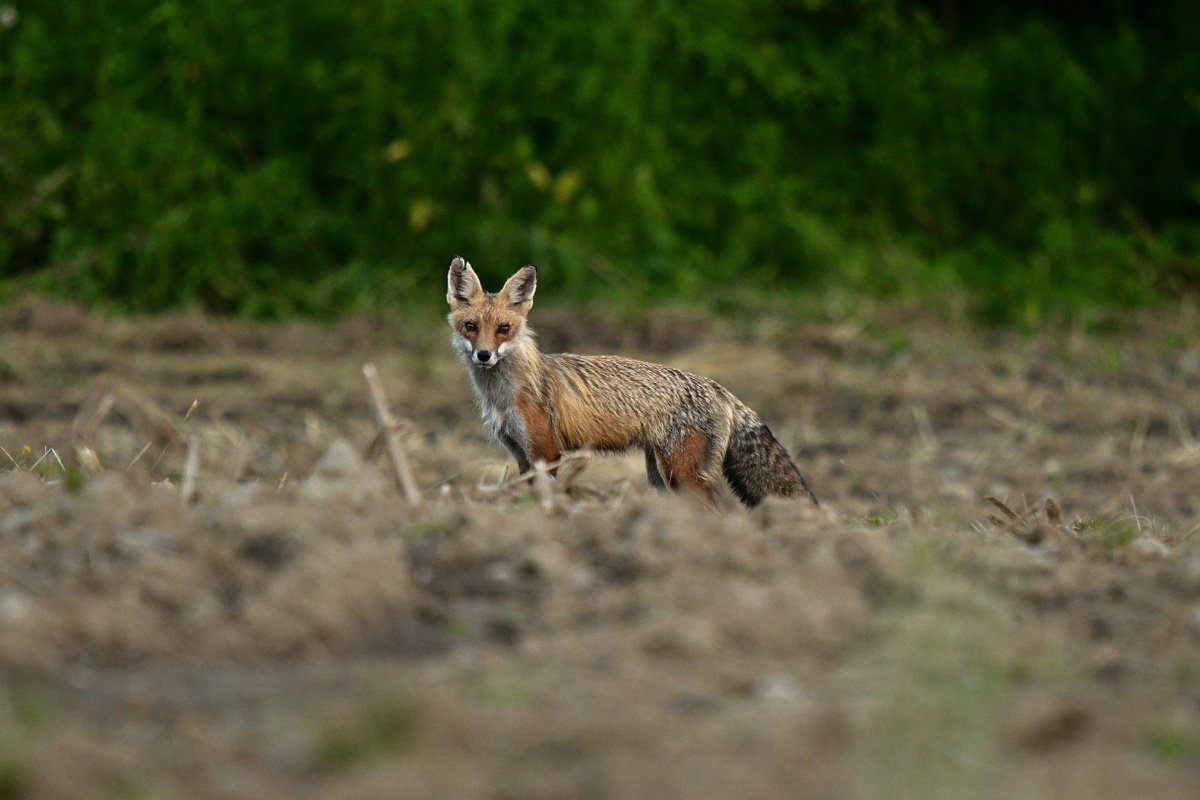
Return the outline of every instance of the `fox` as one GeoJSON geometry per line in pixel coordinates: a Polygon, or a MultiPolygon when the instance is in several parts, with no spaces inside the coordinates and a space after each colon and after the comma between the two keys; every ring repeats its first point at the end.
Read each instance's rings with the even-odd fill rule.
{"type": "Polygon", "coordinates": [[[694,491],[711,507],[716,508],[716,493],[722,475],[743,505],[753,508],[768,495],[807,498],[814,506],[820,503],[785,449],[753,410],[715,381],[671,367],[612,355],[543,354],[539,349],[535,334],[527,322],[537,288],[537,267],[530,263],[514,273],[497,293],[486,293],[472,266],[461,257],[454,257],[449,267],[447,299],[453,347],[465,361],[486,431],[510,452],[523,474],[539,461],[552,465],[565,453],[585,449],[603,452],[643,450],[648,482],[653,488],[694,491]]]}

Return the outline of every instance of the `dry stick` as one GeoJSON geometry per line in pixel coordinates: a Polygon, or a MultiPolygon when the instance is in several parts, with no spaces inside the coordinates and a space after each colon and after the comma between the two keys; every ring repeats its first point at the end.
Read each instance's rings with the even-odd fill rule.
{"type": "Polygon", "coordinates": [[[152,442],[148,441],[133,459],[126,468],[126,472],[134,467],[138,461],[142,458],[152,445],[152,442]]]}
{"type": "Polygon", "coordinates": [[[57,452],[54,448],[46,447],[44,452],[29,468],[30,471],[36,469],[42,462],[44,460],[52,454],[60,467],[65,473],[66,470],[57,452]]]}
{"type": "Polygon", "coordinates": [[[592,454],[591,450],[581,450],[569,455],[572,457],[563,460],[563,465],[557,475],[557,484],[560,489],[565,492],[571,489],[575,480],[582,472],[590,462],[592,454]]]}
{"type": "MultiPolygon", "coordinates": [[[[170,421],[169,417],[150,401],[139,395],[129,394],[130,399],[137,401],[140,410],[148,415],[148,419],[154,420],[159,414],[164,421],[170,434],[166,436],[165,443],[149,469],[152,474],[178,436],[178,430],[170,421]]],[[[198,406],[198,398],[193,400],[188,410],[184,416],[183,422],[186,423],[198,406]]]]}
{"type": "Polygon", "coordinates": [[[77,443],[74,448],[77,463],[84,469],[94,475],[100,474],[103,470],[103,466],[93,448],[85,444],[77,443]]]}
{"type": "MultiPolygon", "coordinates": [[[[388,429],[382,427],[377,432],[366,449],[363,460],[368,461],[374,460],[377,456],[386,439],[386,433],[388,429]]],[[[398,435],[402,435],[408,432],[411,428],[410,424],[405,421],[395,421],[390,430],[398,435]]]]}
{"type": "Polygon", "coordinates": [[[116,395],[110,391],[102,396],[95,409],[82,423],[76,426],[74,437],[76,441],[90,439],[99,425],[112,410],[116,402],[116,395]]]}
{"type": "Polygon", "coordinates": [[[182,477],[181,488],[181,499],[184,505],[189,504],[195,495],[196,483],[196,477],[198,470],[200,441],[198,436],[194,434],[189,437],[182,477]]]}
{"type": "MultiPolygon", "coordinates": [[[[73,441],[77,441],[85,433],[85,428],[99,422],[96,412],[104,400],[113,395],[112,382],[105,376],[101,376],[92,383],[84,399],[79,408],[71,427],[71,436],[73,441]]],[[[110,403],[107,409],[112,409],[110,403]]]]}
{"type": "Polygon", "coordinates": [[[533,485],[543,511],[552,511],[554,507],[554,494],[553,487],[546,462],[539,459],[534,463],[533,470],[534,474],[533,485]]]}
{"type": "Polygon", "coordinates": [[[0,446],[0,452],[3,452],[15,468],[20,469],[21,467],[20,463],[2,446],[0,446]]]}
{"type": "MultiPolygon", "coordinates": [[[[581,450],[564,455],[557,460],[546,464],[546,470],[562,469],[565,474],[569,465],[578,464],[578,467],[571,470],[568,477],[560,476],[558,482],[566,487],[590,460],[591,451],[581,450]]],[[[478,484],[478,490],[490,493],[506,491],[536,478],[537,473],[535,469],[531,469],[495,484],[478,484]]],[[[507,475],[507,464],[505,470],[507,475]]]]}
{"type": "Polygon", "coordinates": [[[371,362],[364,364],[362,370],[368,386],[378,422],[381,427],[397,483],[410,505],[416,506],[421,504],[421,495],[407,463],[406,457],[401,447],[397,433],[398,425],[388,409],[377,369],[371,362]]]}
{"type": "Polygon", "coordinates": [[[117,398],[109,379],[102,377],[94,382],[72,423],[71,446],[77,464],[89,473],[95,475],[103,471],[103,467],[94,449],[90,444],[96,430],[113,409],[116,404],[117,398]]]}
{"type": "Polygon", "coordinates": [[[1014,522],[1020,522],[1020,516],[1001,500],[993,496],[987,496],[987,501],[1004,513],[1005,516],[1010,520],[1014,522]]]}
{"type": "Polygon", "coordinates": [[[1062,514],[1061,509],[1057,501],[1052,497],[1046,499],[1044,506],[1048,522],[1055,526],[1062,527],[1062,514]]]}

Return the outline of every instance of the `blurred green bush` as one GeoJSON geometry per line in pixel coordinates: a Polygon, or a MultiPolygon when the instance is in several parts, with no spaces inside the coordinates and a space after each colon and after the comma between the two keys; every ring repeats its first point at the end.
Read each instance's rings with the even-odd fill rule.
{"type": "Polygon", "coordinates": [[[389,0],[237,2],[233,0],[0,0],[0,274],[94,303],[145,310],[185,305],[256,316],[333,313],[363,305],[438,301],[443,271],[452,254],[469,256],[491,284],[527,261],[544,266],[559,297],[720,299],[729,292],[781,294],[825,288],[926,298],[964,292],[983,313],[998,320],[1035,323],[1047,315],[1135,304],[1200,286],[1200,4],[1179,0],[1152,4],[833,0],[657,0],[556,4],[526,0],[389,0]]]}

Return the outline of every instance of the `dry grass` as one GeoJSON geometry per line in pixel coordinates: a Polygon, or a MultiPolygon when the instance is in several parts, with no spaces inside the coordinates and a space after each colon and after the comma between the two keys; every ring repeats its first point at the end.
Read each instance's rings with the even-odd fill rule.
{"type": "MultiPolygon", "coordinates": [[[[654,357],[717,377],[765,415],[834,514],[778,501],[746,514],[725,496],[720,513],[646,490],[639,458],[570,456],[552,485],[541,473],[513,476],[499,448],[483,440],[460,368],[437,329],[423,336],[379,320],[353,319],[332,328],[261,328],[194,317],[107,321],[33,299],[4,312],[0,369],[0,705],[0,797],[879,797],[1195,797],[1200,787],[1200,601],[1199,486],[1200,358],[1193,318],[1130,318],[1123,338],[982,336],[919,316],[787,329],[769,322],[749,337],[712,332],[688,349],[595,322],[585,329],[608,349],[654,357]],[[395,462],[407,462],[423,500],[416,507],[392,481],[395,462]],[[402,452],[385,462],[372,445],[382,423],[402,452]],[[366,391],[361,367],[376,362],[383,401],[366,391]]],[[[587,351],[576,321],[543,313],[543,339],[587,351]]]]}

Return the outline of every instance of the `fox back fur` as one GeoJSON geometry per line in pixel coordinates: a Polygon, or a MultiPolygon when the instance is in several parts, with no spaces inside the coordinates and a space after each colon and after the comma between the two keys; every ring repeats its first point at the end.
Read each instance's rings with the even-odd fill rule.
{"type": "Polygon", "coordinates": [[[512,453],[523,473],[536,461],[554,462],[566,451],[588,448],[603,451],[644,450],[649,483],[656,487],[687,488],[698,492],[711,504],[715,503],[715,489],[723,475],[741,502],[752,507],[769,494],[816,498],[787,453],[756,413],[716,382],[678,369],[621,357],[541,353],[526,321],[536,292],[537,270],[532,264],[517,271],[498,293],[485,293],[471,265],[456,256],[448,269],[448,298],[453,347],[465,360],[487,430],[512,453]]]}

